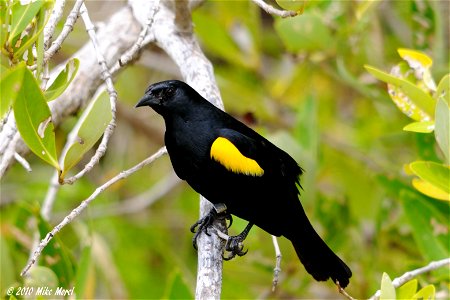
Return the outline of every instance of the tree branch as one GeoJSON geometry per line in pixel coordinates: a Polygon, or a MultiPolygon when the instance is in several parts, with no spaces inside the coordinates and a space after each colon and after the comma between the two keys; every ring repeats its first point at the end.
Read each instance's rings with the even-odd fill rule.
{"type": "Polygon", "coordinates": [[[48,49],[56,27],[59,22],[60,21],[63,14],[64,9],[66,1],[67,0],[56,0],[50,17],[49,20],[44,29],[44,50],[48,49]]]}
{"type": "Polygon", "coordinates": [[[292,17],[296,16],[298,13],[294,11],[285,10],[281,10],[276,8],[271,5],[268,4],[262,0],[252,0],[253,2],[269,14],[279,16],[283,18],[292,17]]]}
{"type": "Polygon", "coordinates": [[[41,240],[39,244],[33,253],[27,264],[21,273],[21,276],[25,276],[31,267],[32,267],[39,257],[43,250],[57,233],[61,231],[64,227],[72,222],[89,204],[91,202],[110,186],[119,181],[126,178],[137,171],[141,169],[146,165],[150,164],[163,155],[167,153],[166,148],[162,146],[157,152],[128,170],[120,172],[119,174],[108,181],[96,189],[88,198],[81,202],[79,206],[72,210],[70,214],[66,216],[63,220],[48,233],[45,238],[41,240]]]}
{"type": "MultiPolygon", "coordinates": [[[[52,58],[55,53],[61,48],[62,44],[67,37],[73,29],[74,24],[78,18],[80,9],[84,2],[84,0],[77,0],[74,6],[66,20],[62,31],[55,41],[51,45],[44,53],[44,63],[47,63],[50,58],[52,58]]],[[[44,36],[44,45],[48,45],[50,39],[56,25],[53,23],[49,23],[49,27],[47,32],[47,36],[44,36]],[[45,40],[46,37],[49,40],[45,40]]],[[[64,6],[64,3],[57,3],[57,7],[60,5],[64,6]]],[[[53,12],[52,15],[53,18],[53,12]]]]}
{"type": "MultiPolygon", "coordinates": [[[[102,82],[101,73],[96,58],[92,53],[92,45],[88,43],[72,56],[80,59],[80,65],[77,74],[71,84],[59,98],[49,103],[52,114],[52,121],[56,128],[64,119],[75,114],[85,106],[102,82]]],[[[105,25],[98,30],[97,37],[100,50],[103,54],[108,65],[112,62],[116,62],[128,49],[134,45],[138,37],[141,26],[136,20],[133,15],[130,7],[126,6],[113,15],[105,25]]],[[[14,115],[10,113],[0,132],[0,178],[4,175],[7,170],[14,162],[14,153],[16,152],[23,156],[29,151],[17,131],[14,115]],[[12,139],[17,136],[17,140],[12,139]]],[[[65,62],[51,71],[51,77],[56,76],[65,65],[65,62]]]]}
{"type": "Polygon", "coordinates": [[[63,183],[67,183],[72,184],[92,169],[100,160],[106,152],[109,140],[113,133],[116,126],[116,113],[117,93],[114,87],[111,75],[109,71],[104,57],[100,49],[95,31],[95,28],[89,17],[88,10],[83,2],[80,9],[80,13],[93,46],[99,64],[101,68],[101,75],[106,85],[106,90],[108,93],[110,100],[111,112],[112,118],[105,131],[101,142],[95,153],[91,159],[79,173],[63,181],[63,183]]]}
{"type": "MultiPolygon", "coordinates": [[[[403,275],[392,280],[392,283],[395,288],[397,288],[403,285],[407,282],[422,274],[432,271],[445,266],[450,267],[450,258],[446,258],[438,261],[434,261],[423,267],[404,273],[403,275]]],[[[369,299],[378,300],[381,294],[381,290],[379,290],[369,299]]]]}
{"type": "MultiPolygon", "coordinates": [[[[169,55],[179,68],[184,80],[212,103],[223,110],[223,105],[215,79],[212,65],[202,52],[196,39],[192,32],[190,11],[188,1],[163,1],[159,10],[155,16],[154,24],[151,31],[154,35],[157,44],[169,55]]],[[[222,276],[222,262],[223,244],[221,239],[216,235],[207,236],[201,233],[198,240],[198,261],[196,299],[219,299],[221,294],[222,276]]],[[[132,5],[135,15],[141,23],[145,23],[145,16],[142,12],[148,11],[147,5],[152,5],[151,2],[133,0],[128,2],[132,5]]],[[[206,215],[212,207],[209,201],[201,197],[200,204],[200,217],[206,215]]],[[[226,230],[225,223],[215,223],[220,230],[226,230]]]]}

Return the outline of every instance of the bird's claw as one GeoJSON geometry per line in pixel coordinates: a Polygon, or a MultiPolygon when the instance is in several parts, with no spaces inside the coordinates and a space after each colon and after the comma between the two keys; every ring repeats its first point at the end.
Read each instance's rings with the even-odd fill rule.
{"type": "Polygon", "coordinates": [[[190,227],[190,231],[195,234],[192,241],[194,249],[196,250],[198,249],[197,244],[197,239],[201,232],[203,232],[207,235],[210,236],[208,231],[208,227],[212,225],[216,219],[223,220],[229,220],[230,223],[228,227],[229,228],[233,222],[232,216],[226,212],[226,205],[221,205],[223,206],[216,207],[210,210],[210,212],[202,218],[197,221],[190,227]]]}
{"type": "Polygon", "coordinates": [[[226,256],[222,256],[224,260],[228,261],[229,260],[233,259],[236,255],[239,256],[243,256],[248,253],[248,249],[244,251],[243,252],[244,247],[243,242],[245,239],[246,235],[238,234],[240,235],[234,236],[230,236],[227,241],[225,247],[225,251],[226,251],[230,253],[226,256]]]}
{"type": "Polygon", "coordinates": [[[215,211],[210,211],[206,216],[200,219],[190,227],[191,232],[195,234],[192,241],[194,249],[197,250],[197,239],[201,232],[203,232],[207,235],[210,236],[209,232],[208,231],[208,227],[213,224],[214,221],[217,217],[215,211]],[[197,229],[198,226],[198,231],[197,229]]]}

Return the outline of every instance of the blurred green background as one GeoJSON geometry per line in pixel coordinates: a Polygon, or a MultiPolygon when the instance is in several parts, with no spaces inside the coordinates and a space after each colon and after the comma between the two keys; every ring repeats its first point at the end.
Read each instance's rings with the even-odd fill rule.
{"type": "MultiPolygon", "coordinates": [[[[435,200],[415,191],[403,166],[415,160],[444,161],[432,134],[406,132],[401,129],[411,121],[397,109],[387,93],[386,85],[376,80],[363,68],[366,63],[387,72],[401,60],[397,48],[408,48],[422,51],[433,59],[432,75],[437,83],[449,70],[449,1],[408,1],[300,1],[301,16],[289,19],[270,16],[249,1],[207,1],[193,12],[194,29],[207,56],[212,62],[227,112],[244,121],[295,158],[306,171],[302,178],[302,203],[313,225],[329,246],[347,262],[354,273],[347,292],[356,298],[368,298],[380,287],[381,276],[384,271],[393,278],[434,260],[449,257],[449,202],[435,200]]],[[[169,159],[165,156],[127,179],[114,185],[96,199],[77,220],[61,231],[45,251],[39,264],[48,268],[35,270],[58,280],[58,286],[75,287],[78,298],[178,298],[194,294],[196,275],[196,251],[192,248],[190,226],[198,219],[199,197],[186,184],[178,181],[172,170],[169,159]]],[[[31,154],[27,157],[34,171],[28,174],[18,163],[10,169],[1,184],[1,293],[4,298],[7,287],[27,284],[18,274],[25,265],[32,247],[34,233],[38,227],[42,236],[105,181],[149,156],[162,146],[164,128],[162,119],[150,110],[135,111],[134,105],[151,82],[180,77],[177,69],[161,50],[154,46],[143,53],[141,60],[121,73],[115,85],[119,94],[117,127],[102,163],[75,184],[63,186],[57,196],[50,227],[38,217],[40,206],[45,196],[53,169],[31,154]]],[[[275,292],[271,292],[275,256],[270,235],[255,227],[244,244],[250,249],[246,256],[224,263],[222,297],[226,299],[283,298],[340,298],[333,282],[316,283],[299,262],[290,243],[283,238],[279,239],[283,257],[280,281],[275,292]]],[[[67,59],[88,40],[83,25],[79,22],[53,63],[67,59]]],[[[419,277],[419,285],[435,284],[438,298],[448,298],[449,280],[448,268],[419,277]]],[[[94,21],[103,21],[125,3],[118,1],[86,1],[94,21]]],[[[57,129],[57,147],[61,148],[78,116],[74,116],[57,129]]],[[[238,234],[247,223],[236,218],[230,232],[238,234]]],[[[79,166],[88,161],[91,151],[79,166]]]]}

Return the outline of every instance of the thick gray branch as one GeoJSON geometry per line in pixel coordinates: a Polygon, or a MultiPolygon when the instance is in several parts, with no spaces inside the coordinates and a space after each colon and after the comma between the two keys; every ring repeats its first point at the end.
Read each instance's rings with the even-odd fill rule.
{"type": "MultiPolygon", "coordinates": [[[[171,57],[178,67],[185,81],[200,93],[204,97],[223,110],[223,105],[215,79],[212,65],[204,55],[192,31],[192,23],[188,1],[163,1],[160,9],[155,16],[152,32],[158,45],[171,57]]],[[[222,257],[223,249],[222,240],[216,235],[207,236],[203,234],[198,237],[198,261],[196,295],[196,299],[219,299],[221,294],[222,278],[222,257]]],[[[134,1],[129,1],[137,17],[144,25],[146,16],[143,12],[148,11],[147,5],[152,5],[152,2],[134,1]]],[[[201,197],[200,206],[200,214],[201,218],[213,207],[207,200],[201,197]]],[[[220,229],[225,230],[224,224],[216,224],[220,229]]]]}
{"type": "MultiPolygon", "coordinates": [[[[52,112],[52,120],[56,127],[69,116],[75,114],[86,105],[102,82],[101,71],[90,41],[72,56],[80,59],[80,66],[77,74],[71,85],[68,88],[58,99],[49,103],[50,108],[52,112]]],[[[141,28],[141,24],[137,22],[132,13],[131,9],[127,6],[115,13],[103,27],[98,30],[97,35],[101,51],[104,55],[106,61],[109,67],[116,62],[126,50],[128,50],[136,41],[139,35],[141,28]]],[[[11,166],[14,161],[14,156],[3,154],[17,152],[22,155],[30,152],[21,138],[15,143],[10,142],[11,138],[17,131],[13,114],[10,115],[0,134],[0,144],[7,146],[0,149],[0,174],[2,174],[11,166]]],[[[56,67],[50,76],[54,76],[61,69],[56,67]]]]}

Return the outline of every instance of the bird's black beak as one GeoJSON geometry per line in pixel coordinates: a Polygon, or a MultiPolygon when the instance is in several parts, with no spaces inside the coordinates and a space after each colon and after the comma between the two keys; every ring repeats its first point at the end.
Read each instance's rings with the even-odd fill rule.
{"type": "Polygon", "coordinates": [[[151,106],[151,105],[156,103],[156,101],[155,97],[151,95],[145,94],[143,98],[141,98],[137,104],[136,103],[135,108],[143,106],[151,106]]]}

